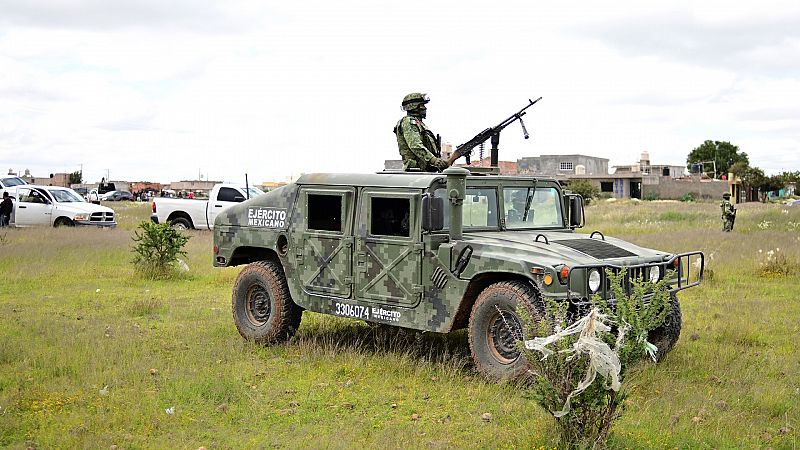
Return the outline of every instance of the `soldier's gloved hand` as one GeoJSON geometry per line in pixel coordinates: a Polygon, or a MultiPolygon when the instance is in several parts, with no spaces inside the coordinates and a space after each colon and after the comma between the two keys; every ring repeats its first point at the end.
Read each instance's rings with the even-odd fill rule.
{"type": "Polygon", "coordinates": [[[448,168],[449,167],[448,163],[444,159],[438,158],[433,158],[431,161],[431,165],[435,166],[440,171],[448,168]]]}

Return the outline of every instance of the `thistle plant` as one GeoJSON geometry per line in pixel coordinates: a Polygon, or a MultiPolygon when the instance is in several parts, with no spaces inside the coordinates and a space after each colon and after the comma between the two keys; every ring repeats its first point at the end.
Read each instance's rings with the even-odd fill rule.
{"type": "Polygon", "coordinates": [[[575,315],[567,301],[548,300],[544,306],[544,319],[535,324],[525,313],[521,313],[527,336],[532,337],[521,346],[534,376],[530,389],[533,398],[553,416],[559,432],[559,446],[566,448],[604,448],[614,423],[622,415],[624,402],[628,396],[630,375],[647,356],[655,360],[658,349],[648,341],[648,334],[662,325],[672,309],[669,292],[665,281],[669,276],[656,283],[633,279],[629,293],[623,288],[626,272],[613,273],[610,269],[607,273],[615,301],[611,303],[595,295],[592,299],[592,308],[589,314],[576,321],[569,321],[575,315]]]}

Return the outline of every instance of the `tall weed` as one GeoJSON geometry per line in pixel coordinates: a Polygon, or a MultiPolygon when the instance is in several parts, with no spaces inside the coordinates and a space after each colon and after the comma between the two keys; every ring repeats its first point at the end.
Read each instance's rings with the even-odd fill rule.
{"type": "Polygon", "coordinates": [[[183,249],[189,238],[167,224],[157,224],[144,221],[139,224],[139,229],[134,232],[133,241],[137,243],[133,248],[135,255],[133,261],[138,273],[149,279],[164,279],[171,278],[179,273],[180,261],[177,256],[184,256],[188,254],[183,249]]]}

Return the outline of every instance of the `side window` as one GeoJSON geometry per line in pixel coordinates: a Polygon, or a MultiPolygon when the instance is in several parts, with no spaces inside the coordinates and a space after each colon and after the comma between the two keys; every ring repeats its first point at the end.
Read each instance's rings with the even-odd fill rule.
{"type": "Polygon", "coordinates": [[[313,230],[342,232],[342,195],[308,194],[308,229],[313,230]]]}
{"type": "MultiPolygon", "coordinates": [[[[498,227],[498,214],[497,191],[493,188],[467,188],[462,211],[462,223],[465,228],[486,228],[484,227],[494,228],[498,227]]],[[[434,196],[444,199],[445,203],[444,220],[444,229],[449,228],[450,214],[450,203],[447,198],[446,188],[439,188],[434,191],[434,196]]]]}
{"type": "Polygon", "coordinates": [[[410,200],[407,198],[392,198],[372,197],[370,207],[370,234],[375,235],[406,237],[410,237],[410,200]]]}
{"type": "Polygon", "coordinates": [[[235,189],[226,187],[222,187],[219,191],[217,197],[217,201],[233,202],[237,202],[236,196],[239,196],[238,202],[243,201],[243,197],[241,193],[235,189]]]}
{"type": "Polygon", "coordinates": [[[38,203],[42,204],[46,203],[41,193],[35,190],[30,189],[26,189],[20,192],[20,201],[30,203],[38,203]]]}

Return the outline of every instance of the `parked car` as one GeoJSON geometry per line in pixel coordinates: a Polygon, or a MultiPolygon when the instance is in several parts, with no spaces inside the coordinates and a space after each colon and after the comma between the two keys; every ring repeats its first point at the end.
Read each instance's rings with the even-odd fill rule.
{"type": "Polygon", "coordinates": [[[15,201],[11,219],[11,226],[20,227],[25,227],[37,225],[68,226],[84,226],[113,227],[117,225],[114,211],[110,208],[86,202],[78,193],[71,189],[62,187],[30,185],[17,186],[14,193],[17,200],[15,201]]]}
{"type": "Polygon", "coordinates": [[[263,194],[262,190],[252,187],[246,190],[244,186],[225,184],[219,184],[214,186],[210,194],[209,200],[182,199],[172,198],[153,198],[151,220],[156,223],[171,223],[174,227],[184,229],[211,229],[218,214],[231,206],[244,201],[248,198],[263,194]]]}
{"type": "Polygon", "coordinates": [[[0,199],[2,196],[3,192],[9,191],[9,195],[13,195],[12,192],[16,189],[13,189],[17,186],[24,185],[28,184],[23,179],[15,176],[10,176],[6,177],[0,177],[0,199]]]}
{"type": "Polygon", "coordinates": [[[133,201],[134,197],[131,192],[125,191],[113,191],[108,193],[101,195],[101,200],[106,201],[124,201],[122,200],[133,201]]]}
{"type": "Polygon", "coordinates": [[[76,187],[78,188],[73,188],[74,191],[80,195],[85,198],[86,197],[88,193],[88,189],[84,187],[76,187]]]}

